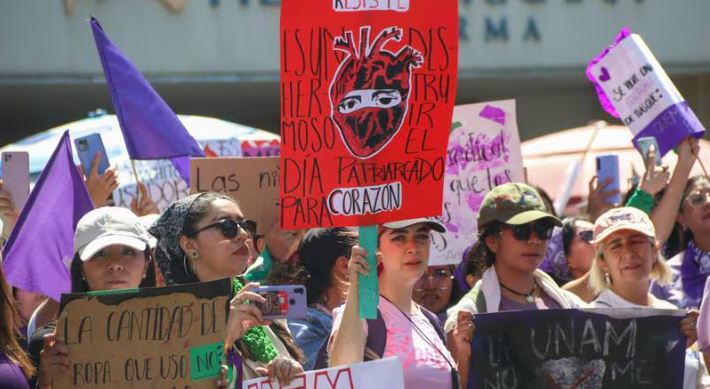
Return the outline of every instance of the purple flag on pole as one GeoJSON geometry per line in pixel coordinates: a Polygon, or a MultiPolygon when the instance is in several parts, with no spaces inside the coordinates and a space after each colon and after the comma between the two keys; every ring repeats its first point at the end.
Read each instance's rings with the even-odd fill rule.
{"type": "Polygon", "coordinates": [[[71,288],[69,269],[67,265],[73,256],[73,244],[75,228],[79,219],[94,208],[83,180],[74,164],[68,130],[66,130],[42,173],[19,216],[16,224],[3,250],[3,268],[9,283],[14,286],[25,290],[44,294],[58,302],[62,293],[68,293],[71,288]]]}
{"type": "Polygon", "coordinates": [[[195,139],[191,136],[172,110],[152,87],[135,66],[107,37],[96,18],[91,18],[91,25],[96,45],[116,114],[118,118],[128,152],[131,158],[137,160],[170,159],[189,186],[189,169],[184,168],[184,159],[190,156],[205,157],[204,152],[195,139]]]}

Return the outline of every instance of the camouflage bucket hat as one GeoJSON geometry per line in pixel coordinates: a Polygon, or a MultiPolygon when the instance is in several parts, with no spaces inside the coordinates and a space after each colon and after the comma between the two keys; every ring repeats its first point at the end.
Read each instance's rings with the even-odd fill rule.
{"type": "Polygon", "coordinates": [[[542,199],[536,190],[527,184],[519,183],[507,183],[494,188],[484,197],[478,216],[478,226],[479,230],[484,226],[490,222],[497,221],[512,225],[519,225],[529,223],[541,219],[546,218],[553,222],[557,227],[563,225],[558,218],[548,212],[542,199]]]}

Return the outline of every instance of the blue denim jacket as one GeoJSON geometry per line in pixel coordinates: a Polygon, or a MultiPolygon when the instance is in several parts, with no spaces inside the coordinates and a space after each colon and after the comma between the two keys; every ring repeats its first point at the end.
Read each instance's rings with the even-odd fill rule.
{"type": "Polygon", "coordinates": [[[333,320],[332,315],[314,307],[308,306],[305,319],[297,320],[288,320],[289,329],[296,343],[305,353],[307,360],[303,366],[304,370],[312,370],[314,366],[316,357],[321,346],[330,336],[333,324],[333,320]]]}

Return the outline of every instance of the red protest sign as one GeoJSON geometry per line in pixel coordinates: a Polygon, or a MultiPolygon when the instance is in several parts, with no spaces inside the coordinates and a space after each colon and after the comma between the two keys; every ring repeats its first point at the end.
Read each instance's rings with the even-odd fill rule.
{"type": "Polygon", "coordinates": [[[283,0],[281,16],[281,152],[280,220],[284,228],[366,225],[416,217],[440,215],[446,150],[456,90],[458,44],[458,6],[456,0],[426,1],[392,0],[283,0]]]}

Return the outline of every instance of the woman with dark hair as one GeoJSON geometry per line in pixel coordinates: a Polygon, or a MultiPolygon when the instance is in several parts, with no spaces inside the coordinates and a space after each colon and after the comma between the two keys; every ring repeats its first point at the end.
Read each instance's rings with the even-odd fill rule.
{"type": "Polygon", "coordinates": [[[442,327],[447,317],[447,309],[454,305],[462,296],[459,285],[454,276],[455,265],[434,265],[428,267],[423,276],[415,283],[413,297],[414,301],[435,314],[439,320],[442,327]]]}
{"type": "Polygon", "coordinates": [[[333,322],[332,311],[345,302],[349,287],[348,264],[352,249],[358,242],[358,231],[353,228],[316,228],[308,231],[303,238],[298,249],[302,276],[302,281],[292,280],[294,284],[302,283],[306,286],[307,292],[308,308],[304,319],[289,319],[289,328],[296,342],[303,350],[306,355],[307,361],[304,365],[305,370],[312,370],[315,364],[318,351],[331,334],[333,322]]]}
{"type": "Polygon", "coordinates": [[[592,244],[591,245],[593,224],[584,218],[576,217],[563,219],[562,225],[562,234],[563,250],[567,263],[570,275],[573,280],[579,279],[589,272],[591,266],[594,254],[594,248],[592,244]]]}
{"type": "Polygon", "coordinates": [[[6,281],[2,270],[0,267],[0,383],[2,388],[11,389],[25,389],[29,388],[28,380],[33,376],[35,369],[29,359],[25,352],[17,341],[18,329],[16,319],[18,317],[12,296],[10,287],[6,281]]]}
{"type": "Polygon", "coordinates": [[[487,267],[479,281],[456,305],[449,310],[445,329],[448,334],[448,344],[461,373],[462,382],[467,382],[471,351],[470,342],[474,335],[473,314],[517,310],[566,309],[584,306],[583,302],[574,295],[559,288],[554,280],[538,268],[547,250],[547,242],[551,236],[553,227],[561,224],[559,220],[547,210],[543,200],[531,186],[520,183],[508,183],[496,187],[484,197],[478,216],[479,240],[485,247],[487,267]]]}
{"type": "Polygon", "coordinates": [[[594,247],[591,243],[593,232],[593,224],[582,218],[568,218],[563,221],[562,237],[563,239],[563,248],[569,272],[572,280],[564,285],[562,288],[578,296],[579,298],[588,303],[595,299],[596,295],[589,286],[590,270],[594,257],[594,247]]]}
{"type": "MultiPolygon", "coordinates": [[[[149,245],[150,235],[140,223],[138,217],[125,208],[115,207],[101,207],[89,212],[80,219],[77,225],[74,242],[75,254],[70,267],[72,293],[82,293],[93,291],[111,290],[155,286],[155,275],[153,259],[149,245]]],[[[56,326],[56,320],[39,328],[32,336],[29,349],[35,363],[39,363],[38,385],[43,388],[51,388],[54,375],[69,369],[70,363],[67,357],[67,348],[54,333],[56,326]]]]}
{"type": "Polygon", "coordinates": [[[688,180],[683,192],[679,210],[676,220],[682,231],[682,237],[679,247],[681,251],[667,261],[671,269],[672,280],[669,285],[662,286],[655,282],[652,287],[653,294],[662,299],[667,300],[681,308],[699,308],[702,298],[703,286],[710,273],[710,179],[705,176],[695,176],[688,180]]]}
{"type": "Polygon", "coordinates": [[[277,321],[270,323],[262,319],[261,313],[254,303],[266,301],[262,297],[252,291],[258,284],[247,284],[241,276],[246,271],[251,252],[248,241],[256,232],[256,223],[245,218],[237,202],[229,196],[212,192],[205,192],[191,195],[170,205],[149,230],[157,239],[156,257],[167,286],[230,278],[235,292],[232,307],[237,316],[228,323],[227,344],[234,344],[242,356],[245,380],[265,375],[276,378],[283,384],[288,384],[295,376],[303,371],[301,363],[303,353],[295,344],[285,325],[277,321]]]}

